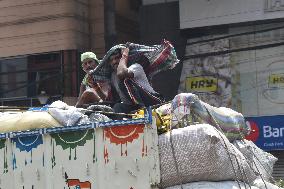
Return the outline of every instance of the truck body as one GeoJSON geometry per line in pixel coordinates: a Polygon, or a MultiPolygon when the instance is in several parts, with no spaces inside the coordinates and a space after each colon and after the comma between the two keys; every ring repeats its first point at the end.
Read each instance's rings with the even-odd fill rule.
{"type": "Polygon", "coordinates": [[[111,189],[115,188],[128,189],[147,189],[156,188],[159,184],[160,176],[157,129],[150,113],[143,118],[135,119],[108,121],[110,122],[94,122],[90,124],[62,127],[46,128],[24,131],[5,133],[0,134],[0,168],[1,172],[0,183],[0,189],[91,189],[98,188],[111,189]]]}

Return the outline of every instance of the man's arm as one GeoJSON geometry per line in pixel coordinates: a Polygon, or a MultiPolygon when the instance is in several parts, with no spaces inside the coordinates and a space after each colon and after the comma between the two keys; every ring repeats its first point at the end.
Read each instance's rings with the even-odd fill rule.
{"type": "Polygon", "coordinates": [[[129,49],[127,48],[125,48],[121,50],[122,56],[118,65],[117,70],[117,75],[119,79],[132,78],[134,77],[134,73],[127,68],[128,59],[129,49]]]}
{"type": "Polygon", "coordinates": [[[81,83],[80,88],[80,90],[78,100],[82,95],[85,90],[86,90],[86,86],[85,85],[81,83]]]}
{"type": "Polygon", "coordinates": [[[93,88],[96,92],[99,99],[100,99],[99,102],[102,102],[106,100],[108,94],[106,93],[108,92],[104,92],[101,88],[101,87],[98,83],[94,83],[92,86],[93,88]]]}

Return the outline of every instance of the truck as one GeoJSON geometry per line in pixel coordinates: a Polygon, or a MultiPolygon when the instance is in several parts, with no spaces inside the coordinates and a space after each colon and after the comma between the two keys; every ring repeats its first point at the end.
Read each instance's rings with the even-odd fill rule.
{"type": "MultiPolygon", "coordinates": [[[[168,189],[217,188],[232,189],[237,188],[270,189],[279,188],[270,183],[273,166],[277,159],[270,154],[258,149],[252,142],[244,140],[243,135],[249,133],[250,128],[245,123],[241,114],[226,108],[217,108],[202,102],[195,94],[178,94],[170,104],[165,104],[165,108],[152,110],[152,107],[145,108],[132,118],[117,120],[91,121],[79,124],[61,124],[48,118],[43,120],[43,117],[53,115],[52,111],[46,112],[50,107],[46,109],[32,109],[23,116],[21,113],[1,113],[0,120],[0,130],[6,132],[0,133],[0,169],[1,173],[0,180],[0,189],[111,189],[115,188],[128,189],[153,189],[164,188],[168,189]],[[171,113],[171,125],[177,128],[167,128],[163,134],[159,133],[158,128],[161,132],[162,112],[166,114],[171,113]],[[9,130],[9,124],[16,126],[21,125],[21,129],[9,130]]],[[[71,112],[74,118],[76,113],[71,112]]]]}

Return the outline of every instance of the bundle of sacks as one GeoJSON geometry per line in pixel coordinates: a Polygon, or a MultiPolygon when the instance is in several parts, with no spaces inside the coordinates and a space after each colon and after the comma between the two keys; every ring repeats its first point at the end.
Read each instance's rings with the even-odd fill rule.
{"type": "Polygon", "coordinates": [[[210,189],[220,188],[229,189],[237,188],[270,189],[279,188],[271,183],[273,166],[277,159],[270,154],[265,152],[249,141],[242,138],[249,133],[250,129],[246,126],[243,116],[239,113],[227,108],[215,108],[199,100],[196,95],[188,93],[184,93],[176,96],[172,102],[171,106],[172,128],[176,128],[159,136],[159,149],[161,177],[161,188],[174,189],[182,188],[187,189],[199,188],[210,189]],[[194,121],[198,120],[201,124],[195,124],[187,125],[185,119],[189,119],[189,115],[191,115],[190,121],[193,121],[192,115],[195,116],[194,121]],[[184,125],[185,127],[177,129],[177,125],[184,125]]]}

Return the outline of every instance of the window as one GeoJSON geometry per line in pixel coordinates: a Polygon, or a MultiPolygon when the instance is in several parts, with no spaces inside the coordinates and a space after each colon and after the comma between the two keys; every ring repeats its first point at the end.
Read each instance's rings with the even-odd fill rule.
{"type": "Polygon", "coordinates": [[[19,57],[0,59],[0,95],[1,101],[10,102],[10,103],[4,105],[8,105],[12,103],[18,103],[10,99],[21,99],[36,98],[41,91],[45,91],[48,95],[53,96],[57,96],[62,94],[62,80],[63,75],[62,73],[61,66],[60,53],[50,53],[46,54],[36,55],[31,55],[19,57]]]}

